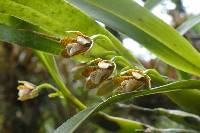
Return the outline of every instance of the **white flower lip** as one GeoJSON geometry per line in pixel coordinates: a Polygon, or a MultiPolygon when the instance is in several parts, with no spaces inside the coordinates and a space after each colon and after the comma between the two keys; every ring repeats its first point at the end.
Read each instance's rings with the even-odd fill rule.
{"type": "Polygon", "coordinates": [[[104,61],[100,61],[98,64],[98,67],[103,69],[107,69],[108,68],[113,65],[110,63],[108,63],[104,61]]]}
{"type": "Polygon", "coordinates": [[[71,56],[75,54],[77,52],[81,50],[81,48],[79,44],[77,43],[72,43],[70,44],[69,44],[66,46],[68,54],[71,56]]]}
{"type": "Polygon", "coordinates": [[[77,36],[77,42],[80,44],[84,45],[90,43],[91,43],[91,41],[81,36],[77,36]]]}
{"type": "Polygon", "coordinates": [[[137,79],[139,79],[145,76],[143,76],[143,75],[137,72],[132,72],[133,77],[137,79]]]}

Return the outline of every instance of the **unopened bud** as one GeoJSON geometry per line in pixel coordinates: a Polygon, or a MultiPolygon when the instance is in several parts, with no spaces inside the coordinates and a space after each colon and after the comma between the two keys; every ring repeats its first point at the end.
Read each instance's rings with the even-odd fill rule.
{"type": "Polygon", "coordinates": [[[37,86],[31,83],[26,81],[18,81],[19,84],[17,88],[19,90],[18,95],[18,100],[23,101],[25,101],[29,99],[32,99],[38,96],[39,94],[38,89],[35,87],[37,86]]]}
{"type": "Polygon", "coordinates": [[[128,92],[133,91],[139,88],[143,85],[147,84],[149,88],[151,87],[150,80],[151,80],[149,76],[142,70],[136,69],[132,69],[128,70],[122,73],[123,74],[117,77],[114,77],[113,80],[114,83],[119,85],[116,89],[115,88],[113,92],[114,94],[119,93],[128,92]]]}

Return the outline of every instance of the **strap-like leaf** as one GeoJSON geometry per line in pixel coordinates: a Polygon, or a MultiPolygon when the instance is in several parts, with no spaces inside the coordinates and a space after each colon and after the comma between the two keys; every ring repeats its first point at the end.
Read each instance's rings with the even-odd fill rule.
{"type": "Polygon", "coordinates": [[[85,120],[92,114],[101,110],[113,104],[113,103],[120,102],[124,100],[128,100],[128,99],[142,96],[147,95],[155,94],[160,93],[164,93],[174,91],[178,91],[188,89],[200,89],[200,81],[196,80],[187,80],[185,81],[181,81],[172,83],[162,86],[150,89],[151,90],[145,90],[133,92],[125,93],[117,95],[114,96],[109,98],[105,101],[99,104],[97,104],[84,110],[77,114],[73,117],[68,120],[59,127],[56,129],[54,133],[71,133],[85,120]]]}
{"type": "Polygon", "coordinates": [[[56,133],[73,133],[74,130],[85,120],[93,113],[97,106],[98,105],[89,107],[78,113],[74,116],[68,120],[58,128],[57,127],[56,131],[53,132],[56,133]]]}
{"type": "Polygon", "coordinates": [[[22,29],[17,29],[1,24],[0,25],[0,41],[9,42],[7,43],[17,44],[22,46],[31,48],[42,51],[54,54],[60,54],[61,49],[61,45],[56,41],[52,40],[48,38],[46,38],[35,32],[30,31],[22,29]]]}
{"type": "Polygon", "coordinates": [[[164,61],[179,69],[193,74],[200,75],[200,65],[199,67],[200,60],[200,56],[199,54],[186,39],[185,39],[174,29],[155,16],[146,9],[140,6],[136,3],[131,0],[116,0],[118,1],[112,0],[68,0],[73,4],[74,4],[86,12],[93,17],[116,29],[134,39],[151,51],[164,61]]]}

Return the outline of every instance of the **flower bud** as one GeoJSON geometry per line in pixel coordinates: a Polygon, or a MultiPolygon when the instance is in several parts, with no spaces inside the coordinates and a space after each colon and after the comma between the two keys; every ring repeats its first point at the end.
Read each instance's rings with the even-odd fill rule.
{"type": "Polygon", "coordinates": [[[121,93],[126,92],[130,92],[135,90],[139,88],[143,85],[147,84],[149,88],[151,87],[150,82],[150,77],[146,74],[145,73],[143,70],[135,69],[131,69],[129,70],[128,70],[124,72],[119,76],[118,77],[114,77],[113,80],[114,83],[119,85],[115,90],[114,88],[113,94],[121,93]]]}
{"type": "Polygon", "coordinates": [[[25,101],[29,99],[32,99],[38,96],[39,94],[38,89],[35,87],[37,86],[31,83],[26,81],[18,81],[19,84],[17,88],[19,90],[18,95],[18,100],[23,101],[25,101]]]}
{"type": "Polygon", "coordinates": [[[75,31],[75,36],[72,35],[67,37],[60,40],[60,44],[65,48],[61,51],[61,55],[64,57],[69,57],[83,53],[90,49],[92,45],[92,40],[87,36],[82,34],[81,32],[75,31]]]}
{"type": "Polygon", "coordinates": [[[111,62],[113,61],[107,60],[103,60],[99,58],[98,59],[91,62],[90,63],[90,64],[82,73],[83,76],[87,77],[86,86],[86,87],[90,89],[95,88],[99,85],[104,81],[110,77],[113,72],[115,68],[115,63],[111,62]]]}
{"type": "Polygon", "coordinates": [[[132,77],[128,77],[128,78],[125,76],[121,76],[113,79],[115,81],[113,82],[118,82],[120,81],[119,85],[115,90],[114,88],[113,94],[123,93],[126,92],[130,92],[135,90],[144,84],[143,83],[143,82],[137,80],[132,77]],[[117,80],[119,81],[116,81],[117,80]]]}

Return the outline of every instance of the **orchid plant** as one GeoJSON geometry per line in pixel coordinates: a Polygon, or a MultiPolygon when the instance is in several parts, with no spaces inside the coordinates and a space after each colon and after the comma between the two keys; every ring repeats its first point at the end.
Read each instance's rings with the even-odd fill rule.
{"type": "MultiPolygon", "coordinates": [[[[38,85],[29,81],[19,81],[18,92],[18,100],[23,101],[32,100],[40,95],[41,91],[47,89],[51,90],[48,95],[50,98],[57,97],[64,101],[72,103],[77,108],[77,114],[73,116],[61,125],[55,129],[54,133],[73,133],[87,118],[106,132],[119,132],[123,133],[146,132],[163,132],[192,133],[200,131],[200,108],[199,104],[200,96],[200,82],[198,78],[200,75],[200,54],[191,44],[188,40],[181,35],[192,28],[196,23],[195,19],[184,21],[181,27],[185,32],[180,34],[177,30],[167,24],[151,13],[149,6],[142,7],[132,0],[117,0],[42,0],[38,1],[30,0],[0,0],[0,41],[31,48],[48,72],[55,83],[55,84],[45,82],[38,85]],[[129,100],[133,100],[137,97],[141,97],[147,95],[157,94],[162,93],[168,97],[179,106],[182,111],[178,111],[165,109],[148,109],[136,106],[130,106],[132,108],[145,112],[157,113],[163,115],[183,126],[180,127],[161,128],[138,121],[109,115],[101,111],[104,109],[120,103],[121,107],[130,107],[123,101],[129,100]],[[142,45],[157,56],[157,58],[177,70],[177,73],[183,71],[189,75],[193,75],[196,79],[185,80],[184,78],[174,79],[164,76],[156,68],[150,69],[145,67],[142,62],[126,49],[119,40],[103,27],[98,24],[95,20],[100,21],[117,31],[121,36],[128,36],[142,45]],[[83,81],[82,86],[85,90],[101,100],[92,104],[87,104],[77,98],[71,90],[76,89],[66,84],[57,66],[55,59],[55,55],[75,61],[77,63],[71,71],[76,81],[83,81]],[[188,121],[189,118],[192,122],[188,121]]],[[[159,3],[152,0],[148,0],[148,5],[149,2],[155,6],[159,3]]]]}

